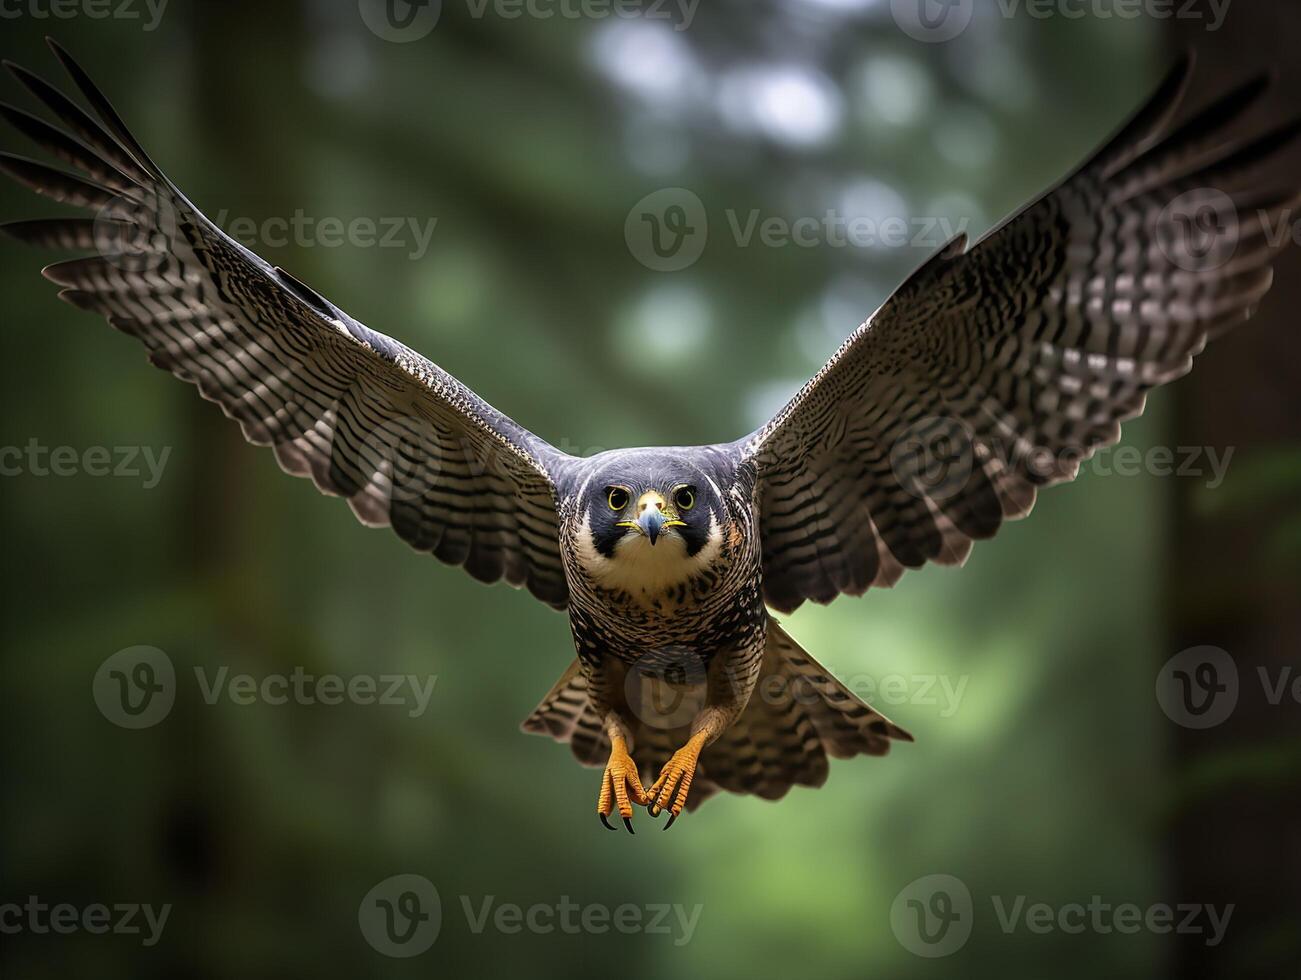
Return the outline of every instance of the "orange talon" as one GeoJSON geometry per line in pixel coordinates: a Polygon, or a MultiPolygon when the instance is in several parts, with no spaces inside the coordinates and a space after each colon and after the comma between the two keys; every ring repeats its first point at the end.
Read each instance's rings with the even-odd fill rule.
{"type": "Polygon", "coordinates": [[[603,775],[597,810],[599,819],[609,829],[615,829],[606,819],[616,808],[628,832],[633,833],[631,819],[633,811],[632,804],[647,805],[649,799],[640,781],[636,766],[627,750],[625,740],[617,737],[612,739],[610,757],[603,775]]]}
{"type": "Polygon", "coordinates": [[[673,754],[648,792],[650,816],[656,816],[665,809],[669,810],[670,818],[663,828],[667,830],[684,808],[695,772],[699,755],[705,744],[706,738],[705,733],[698,733],[689,739],[685,746],[673,754]]]}

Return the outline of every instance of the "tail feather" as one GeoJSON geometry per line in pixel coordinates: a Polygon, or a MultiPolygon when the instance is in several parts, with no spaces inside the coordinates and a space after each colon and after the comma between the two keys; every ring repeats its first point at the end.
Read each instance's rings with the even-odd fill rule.
{"type": "MultiPolygon", "coordinates": [[[[821,786],[828,776],[828,757],[849,758],[860,754],[885,755],[892,740],[912,741],[912,736],[854,695],[794,641],[772,618],[758,684],[745,710],[729,729],[703,751],[687,804],[690,811],[720,790],[772,799],[782,798],[793,785],[821,786]]],[[[574,756],[585,766],[599,767],[606,763],[610,743],[587,697],[587,684],[576,659],[522,725],[523,730],[569,743],[574,756]]],[[[642,717],[649,713],[631,710],[624,715],[632,726],[633,752],[647,786],[689,735],[688,724],[672,727],[650,724],[642,717]]]]}
{"type": "Polygon", "coordinates": [[[822,786],[828,775],[828,757],[849,758],[860,754],[885,755],[892,740],[912,741],[912,736],[854,695],[803,649],[774,619],[769,620],[764,660],[756,690],[741,717],[701,754],[701,767],[711,780],[731,792],[754,794],[766,799],[780,799],[793,785],[822,786]]]}
{"type": "Polygon", "coordinates": [[[528,733],[550,736],[558,742],[569,743],[575,756],[581,764],[591,767],[604,765],[609,753],[609,741],[591,704],[587,694],[587,682],[581,671],[579,660],[575,659],[566,671],[520,727],[528,733]]]}

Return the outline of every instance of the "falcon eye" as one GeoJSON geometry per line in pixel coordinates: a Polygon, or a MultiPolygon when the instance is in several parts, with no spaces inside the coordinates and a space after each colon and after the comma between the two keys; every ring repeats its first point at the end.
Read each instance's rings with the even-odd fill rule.
{"type": "Polygon", "coordinates": [[[674,498],[675,504],[680,511],[688,511],[695,505],[695,495],[689,487],[683,487],[675,491],[674,498]]]}
{"type": "Polygon", "coordinates": [[[629,502],[629,494],[625,489],[617,487],[611,487],[608,491],[607,503],[610,509],[617,512],[626,508],[629,502]]]}

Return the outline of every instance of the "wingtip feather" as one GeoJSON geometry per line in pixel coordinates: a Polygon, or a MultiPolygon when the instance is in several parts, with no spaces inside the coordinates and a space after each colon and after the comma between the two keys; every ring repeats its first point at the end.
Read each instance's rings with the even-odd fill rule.
{"type": "Polygon", "coordinates": [[[77,61],[48,35],[46,41],[57,59],[99,118],[126,152],[138,165],[155,178],[161,178],[161,171],[131,132],[107,98],[77,61]]]}

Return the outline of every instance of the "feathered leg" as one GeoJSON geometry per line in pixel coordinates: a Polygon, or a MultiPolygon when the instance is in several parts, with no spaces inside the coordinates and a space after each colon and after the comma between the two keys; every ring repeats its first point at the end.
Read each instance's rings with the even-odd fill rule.
{"type": "Polygon", "coordinates": [[[611,673],[620,673],[609,658],[586,671],[589,697],[610,742],[610,755],[603,774],[597,809],[598,816],[603,825],[613,830],[607,818],[616,808],[628,832],[634,833],[631,821],[633,804],[646,805],[649,801],[639,777],[637,767],[630,754],[631,727],[615,707],[617,687],[611,673]]]}
{"type": "Polygon", "coordinates": [[[670,816],[663,829],[668,830],[686,804],[701,752],[727,730],[745,708],[754,690],[762,663],[764,647],[762,634],[757,645],[744,648],[729,655],[715,657],[709,669],[705,703],[692,722],[690,739],[667,762],[649,792],[649,812],[654,817],[667,808],[670,816]]]}

